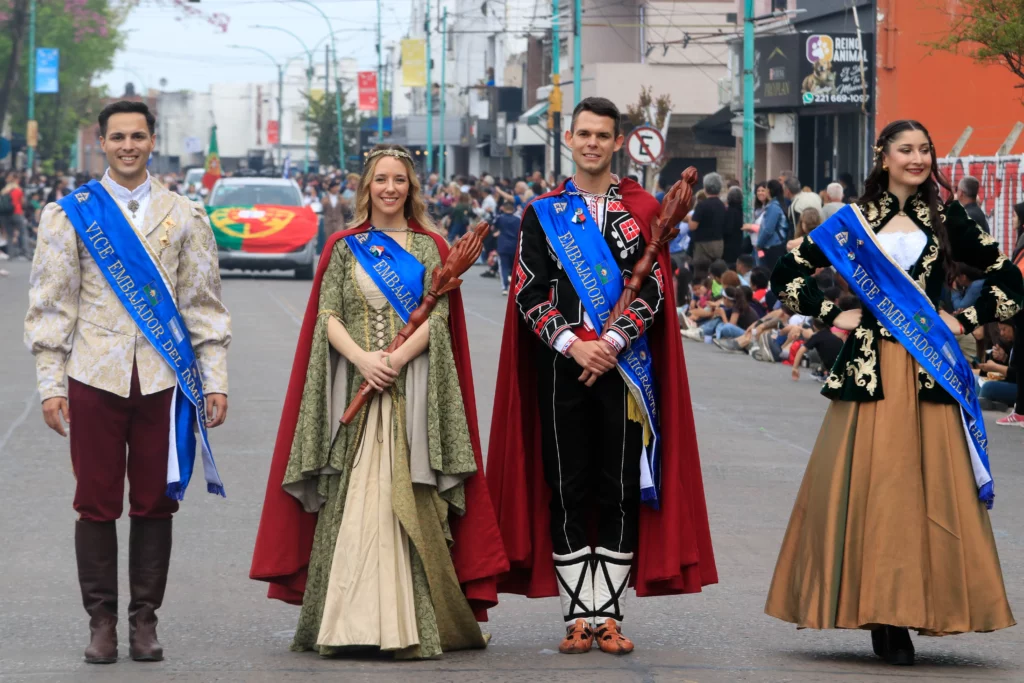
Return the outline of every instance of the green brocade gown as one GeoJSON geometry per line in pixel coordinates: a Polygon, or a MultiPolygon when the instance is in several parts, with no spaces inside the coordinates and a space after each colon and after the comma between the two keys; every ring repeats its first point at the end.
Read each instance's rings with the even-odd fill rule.
{"type": "MultiPolygon", "coordinates": [[[[335,244],[320,290],[318,316],[296,429],[283,486],[318,516],[303,603],[292,649],[334,656],[361,645],[394,651],[396,658],[431,658],[451,650],[484,647],[486,643],[458,581],[449,551],[452,540],[448,515],[465,513],[464,479],[477,472],[448,327],[448,296],[443,297],[429,317],[429,349],[404,368],[390,389],[367,404],[350,426],[340,425],[339,417],[363,380],[356,368],[328,345],[327,322],[332,315],[341,321],[354,341],[369,352],[386,348],[404,324],[341,240],[335,244]],[[380,576],[405,576],[404,602],[413,643],[396,645],[362,634],[379,628],[365,621],[379,617],[385,634],[394,620],[386,605],[395,603],[395,588],[380,576]],[[384,543],[396,539],[398,562],[382,555],[379,575],[375,556],[364,551],[370,545],[376,554],[377,530],[352,536],[352,522],[358,516],[373,526],[380,517],[384,543]],[[368,616],[365,609],[343,609],[361,600],[380,605],[381,614],[368,616]],[[371,475],[357,473],[374,458],[379,458],[371,475]],[[321,636],[340,630],[357,634],[343,638],[321,636]],[[364,513],[369,495],[379,499],[369,514],[364,513]],[[366,491],[374,477],[382,481],[378,491],[366,491]],[[351,568],[343,581],[337,565],[347,565],[351,568]],[[356,501],[347,512],[346,500],[356,501]],[[347,595],[341,602],[330,596],[347,595]],[[351,524],[342,525],[347,513],[351,524]],[[357,576],[370,575],[369,583],[357,576]]],[[[430,236],[410,233],[405,248],[425,266],[424,290],[428,289],[430,275],[441,259],[430,236]]]]}

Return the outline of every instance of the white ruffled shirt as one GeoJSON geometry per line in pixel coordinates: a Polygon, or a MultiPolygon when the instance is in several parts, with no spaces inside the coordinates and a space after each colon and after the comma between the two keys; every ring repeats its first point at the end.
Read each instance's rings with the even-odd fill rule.
{"type": "Polygon", "coordinates": [[[145,222],[146,214],[151,197],[152,179],[148,172],[145,181],[133,190],[128,190],[114,181],[110,175],[108,169],[104,177],[115,201],[137,229],[141,229],[145,222]],[[131,200],[138,202],[138,207],[134,213],[128,209],[128,205],[131,200]]]}
{"type": "Polygon", "coordinates": [[[920,257],[928,241],[927,235],[922,230],[916,230],[912,232],[889,232],[878,233],[877,237],[885,252],[905,271],[911,270],[920,257]]]}

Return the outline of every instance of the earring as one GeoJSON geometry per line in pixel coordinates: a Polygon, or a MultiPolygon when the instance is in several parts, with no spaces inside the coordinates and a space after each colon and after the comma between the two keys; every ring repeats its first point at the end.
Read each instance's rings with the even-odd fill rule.
{"type": "Polygon", "coordinates": [[[882,166],[882,170],[886,172],[888,172],[889,168],[888,169],[888,164],[883,164],[882,166]]]}

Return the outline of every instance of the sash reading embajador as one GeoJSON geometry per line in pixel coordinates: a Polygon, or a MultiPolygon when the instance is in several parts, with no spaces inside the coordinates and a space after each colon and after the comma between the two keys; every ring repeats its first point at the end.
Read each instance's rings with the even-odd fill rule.
{"type": "Polygon", "coordinates": [[[810,238],[823,252],[862,302],[932,378],[959,402],[979,498],[990,510],[994,502],[994,484],[989,464],[986,435],[981,407],[975,392],[974,375],[955,338],[924,293],[902,268],[887,255],[856,205],[847,205],[811,233],[810,238]]]}
{"type": "Polygon", "coordinates": [[[423,296],[425,267],[413,256],[399,245],[394,239],[382,232],[372,229],[365,232],[355,234],[344,238],[356,259],[387,299],[404,322],[408,323],[410,315],[419,305],[423,296]]]}
{"type": "Polygon", "coordinates": [[[175,304],[170,285],[157,258],[143,237],[135,230],[117,204],[100,182],[93,180],[58,202],[121,303],[145,337],[174,371],[177,379],[171,406],[166,495],[177,500],[182,500],[193,471],[198,427],[203,457],[203,466],[208,492],[225,496],[224,487],[216,468],[207,435],[205,401],[201,377],[187,329],[175,304]]]}
{"type": "MultiPolygon", "coordinates": [[[[572,182],[567,180],[564,194],[536,200],[532,204],[550,245],[557,256],[596,329],[602,330],[624,288],[622,274],[600,230],[572,182]],[[574,223],[573,216],[582,222],[574,223]]],[[[640,465],[641,475],[641,500],[657,510],[660,487],[660,449],[659,422],[652,359],[646,336],[642,335],[617,357],[617,365],[634,399],[642,406],[652,439],[649,445],[645,443],[640,465]]]]}

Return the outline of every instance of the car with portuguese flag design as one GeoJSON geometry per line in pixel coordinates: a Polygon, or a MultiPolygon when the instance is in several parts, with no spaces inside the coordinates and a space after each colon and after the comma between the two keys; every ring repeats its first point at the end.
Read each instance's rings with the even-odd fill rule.
{"type": "Polygon", "coordinates": [[[310,207],[304,206],[300,190],[294,181],[281,178],[233,177],[219,179],[210,193],[206,208],[218,247],[221,270],[236,269],[261,271],[294,270],[297,279],[311,279],[314,273],[320,217],[310,207]]]}

